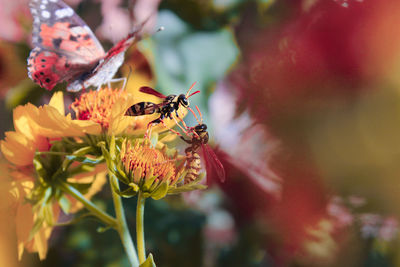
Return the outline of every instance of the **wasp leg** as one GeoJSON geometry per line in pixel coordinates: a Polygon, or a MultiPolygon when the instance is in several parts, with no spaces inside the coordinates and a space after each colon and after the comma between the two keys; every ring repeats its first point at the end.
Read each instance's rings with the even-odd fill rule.
{"type": "Polygon", "coordinates": [[[127,79],[126,77],[121,77],[123,78],[117,78],[109,80],[108,83],[107,82],[109,88],[111,88],[111,83],[115,83],[123,81],[123,86],[122,84],[121,90],[124,90],[126,85],[127,79]]]}
{"type": "Polygon", "coordinates": [[[148,123],[146,132],[144,136],[145,140],[146,138],[150,139],[151,135],[151,128],[152,126],[163,122],[163,116],[160,116],[160,117],[148,123]]]}
{"type": "Polygon", "coordinates": [[[194,142],[192,140],[186,139],[182,136],[179,136],[182,140],[189,144],[192,144],[194,142]]]}

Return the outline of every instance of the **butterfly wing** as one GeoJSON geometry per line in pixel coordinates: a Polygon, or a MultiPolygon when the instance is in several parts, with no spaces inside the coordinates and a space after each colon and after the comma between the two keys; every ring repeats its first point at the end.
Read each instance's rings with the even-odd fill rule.
{"type": "Polygon", "coordinates": [[[105,53],[101,45],[90,29],[78,15],[70,7],[60,0],[30,0],[30,8],[33,18],[32,40],[34,47],[28,59],[28,74],[30,78],[43,87],[50,90],[58,83],[65,81],[70,82],[88,74],[97,66],[100,59],[104,57],[105,53]]]}
{"type": "Polygon", "coordinates": [[[86,87],[90,86],[94,86],[98,87],[105,83],[109,82],[114,76],[120,67],[123,63],[126,50],[135,43],[141,39],[141,35],[140,33],[146,21],[141,24],[137,26],[135,30],[133,31],[126,37],[111,48],[90,75],[81,81],[77,81],[74,83],[69,85],[67,89],[70,91],[76,91],[80,90],[82,86],[86,87]]]}
{"type": "Polygon", "coordinates": [[[202,147],[203,157],[205,161],[207,176],[210,177],[214,177],[216,176],[221,182],[225,182],[226,176],[224,168],[222,164],[215,153],[214,152],[207,144],[203,144],[202,147]]]}

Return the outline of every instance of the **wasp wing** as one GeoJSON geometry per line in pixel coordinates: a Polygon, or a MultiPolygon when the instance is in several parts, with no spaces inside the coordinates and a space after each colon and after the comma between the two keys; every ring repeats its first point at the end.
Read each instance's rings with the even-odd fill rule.
{"type": "Polygon", "coordinates": [[[144,93],[153,95],[160,98],[166,98],[166,96],[152,88],[150,87],[144,86],[140,88],[139,91],[144,93]]]}
{"type": "Polygon", "coordinates": [[[216,175],[218,179],[222,182],[225,182],[226,176],[226,174],[224,168],[222,164],[215,153],[207,144],[202,144],[203,157],[205,161],[207,175],[208,177],[212,177],[216,175]]]}

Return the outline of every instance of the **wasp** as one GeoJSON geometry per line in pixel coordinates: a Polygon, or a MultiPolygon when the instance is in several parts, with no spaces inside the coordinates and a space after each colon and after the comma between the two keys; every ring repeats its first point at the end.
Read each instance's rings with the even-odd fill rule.
{"type": "Polygon", "coordinates": [[[206,165],[206,171],[208,176],[215,173],[221,182],[225,182],[225,172],[224,168],[222,164],[212,149],[208,145],[209,138],[209,134],[207,130],[207,125],[203,123],[202,115],[198,107],[196,106],[198,112],[201,119],[200,121],[191,108],[188,108],[192,113],[195,117],[198,123],[195,127],[188,127],[182,119],[180,119],[183,125],[183,127],[179,124],[177,124],[186,135],[190,139],[187,139],[178,132],[174,130],[170,129],[171,131],[175,133],[185,142],[190,145],[185,149],[186,159],[186,169],[188,169],[187,173],[183,179],[185,184],[193,181],[199,176],[199,172],[201,168],[201,158],[198,152],[201,147],[202,152],[206,165]]]}
{"type": "Polygon", "coordinates": [[[156,113],[161,114],[158,118],[150,122],[147,127],[149,129],[153,125],[157,124],[162,123],[165,118],[173,119],[172,114],[175,113],[176,117],[179,118],[178,111],[179,107],[182,106],[185,108],[189,107],[189,98],[193,95],[198,93],[201,91],[196,91],[189,95],[195,84],[194,82],[186,94],[174,95],[170,95],[166,96],[161,93],[150,87],[141,87],[138,91],[146,93],[160,98],[164,100],[158,104],[151,102],[140,102],[133,105],[126,110],[125,116],[135,116],[148,115],[156,113]]]}

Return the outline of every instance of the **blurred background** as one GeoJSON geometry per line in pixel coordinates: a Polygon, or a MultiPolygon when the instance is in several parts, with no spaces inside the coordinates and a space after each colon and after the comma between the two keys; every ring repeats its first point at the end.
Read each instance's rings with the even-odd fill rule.
{"type": "MultiPolygon", "coordinates": [[[[253,267],[286,266],[400,266],[399,220],[400,212],[400,29],[400,2],[396,0],[181,0],[81,0],[68,0],[68,4],[86,21],[107,49],[128,33],[134,23],[152,17],[147,25],[149,34],[162,25],[166,29],[146,39],[127,53],[125,64],[120,70],[120,76],[129,76],[128,86],[153,86],[165,94],[185,92],[194,81],[201,93],[191,97],[191,103],[199,106],[210,129],[211,144],[225,166],[227,181],[223,184],[212,178],[211,189],[168,198],[164,201],[146,201],[145,226],[147,250],[155,255],[156,266],[193,267],[230,266],[253,267]]],[[[31,46],[31,19],[27,0],[0,1],[0,106],[1,112],[0,137],[4,139],[4,132],[12,129],[12,108],[30,102],[37,105],[47,103],[52,93],[38,87],[27,77],[26,62],[31,46]]],[[[1,236],[6,242],[0,252],[16,266],[129,266],[117,235],[113,231],[97,234],[98,222],[84,221],[65,227],[56,227],[52,235],[47,259],[40,262],[37,255],[25,253],[21,262],[16,263],[17,253],[13,232],[8,226],[13,224],[11,217],[1,222],[1,236]]],[[[109,191],[103,190],[93,201],[112,213],[112,200],[109,191]]],[[[124,201],[129,225],[133,226],[135,218],[135,198],[124,201]]],[[[67,106],[76,97],[69,92],[66,97],[67,106]]],[[[188,115],[187,122],[194,124],[194,119],[188,115]]],[[[54,90],[64,90],[64,84],[54,90]]]]}

